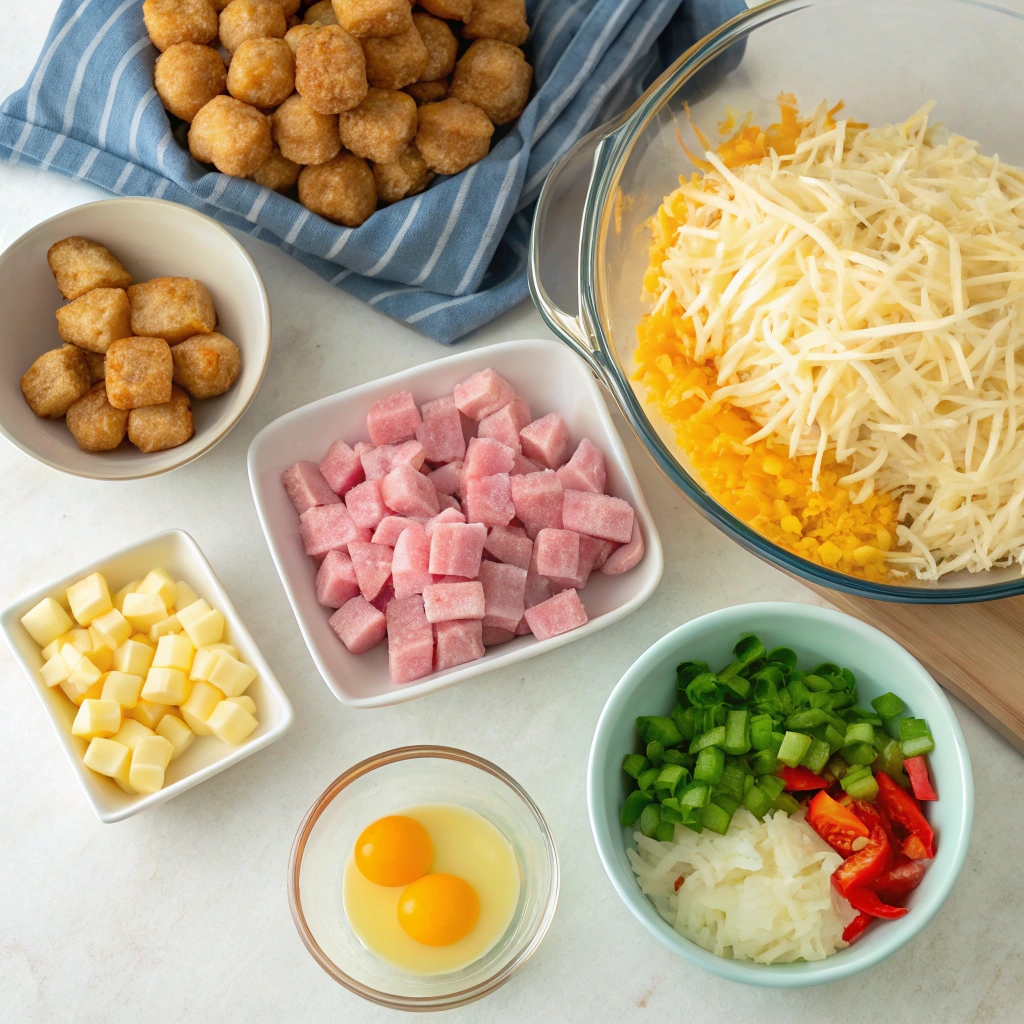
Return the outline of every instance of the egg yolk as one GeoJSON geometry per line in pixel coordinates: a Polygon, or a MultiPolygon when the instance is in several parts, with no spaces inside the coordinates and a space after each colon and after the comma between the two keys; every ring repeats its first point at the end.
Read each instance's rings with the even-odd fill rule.
{"type": "Polygon", "coordinates": [[[429,871],[432,855],[432,844],[426,828],[416,820],[403,815],[393,815],[379,819],[368,826],[357,839],[354,853],[356,865],[365,878],[376,884],[388,887],[406,886],[425,875],[429,871]]]}
{"type": "Polygon", "coordinates": [[[447,946],[465,937],[476,925],[480,911],[479,899],[475,890],[468,882],[456,876],[438,873],[425,875],[408,886],[400,897],[397,910],[400,927],[414,940],[427,946],[447,946]]]}

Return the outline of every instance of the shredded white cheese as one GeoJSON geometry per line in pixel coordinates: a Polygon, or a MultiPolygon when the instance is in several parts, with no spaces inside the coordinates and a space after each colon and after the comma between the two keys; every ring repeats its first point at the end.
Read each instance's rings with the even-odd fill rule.
{"type": "Polygon", "coordinates": [[[660,301],[672,291],[696,326],[691,358],[715,363],[720,388],[715,397],[747,410],[761,427],[750,440],[772,436],[796,455],[815,455],[815,481],[826,451],[854,468],[841,482],[862,502],[875,488],[900,500],[899,551],[889,553],[889,562],[929,580],[960,569],[977,571],[1024,561],[1024,171],[979,153],[978,143],[928,127],[929,105],[902,124],[854,130],[844,120],[829,129],[824,105],[804,130],[793,156],[776,155],[730,171],[713,152],[705,156],[713,166],[701,183],[680,186],[686,218],[663,265],[660,301]]]}

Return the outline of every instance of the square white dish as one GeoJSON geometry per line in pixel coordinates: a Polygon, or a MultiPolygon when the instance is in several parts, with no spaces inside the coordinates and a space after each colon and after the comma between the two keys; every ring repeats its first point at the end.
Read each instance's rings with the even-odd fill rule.
{"type": "Polygon", "coordinates": [[[274,742],[288,730],[293,718],[292,706],[206,558],[190,534],[172,529],[130,545],[19,598],[0,612],[0,630],[44,707],[64,751],[97,817],[106,823],[118,821],[170,799],[274,742]],[[125,794],[114,781],[89,770],[81,761],[88,742],[72,735],[71,728],[77,709],[57,687],[51,689],[40,678],[42,659],[39,647],[20,622],[22,616],[44,598],[52,597],[64,604],[66,587],[94,572],[102,572],[113,592],[157,567],[166,569],[176,580],[183,580],[224,615],[226,622],[225,639],[237,648],[241,659],[253,667],[259,675],[245,692],[256,702],[257,729],[238,746],[228,746],[212,737],[197,737],[190,747],[167,767],[165,786],[155,794],[125,794]]]}
{"type": "Polygon", "coordinates": [[[663,553],[657,530],[624,447],[615,429],[598,386],[585,364],[564,345],[550,340],[516,340],[442,358],[333,395],[286,414],[264,428],[251,443],[248,456],[249,477],[256,508],[275,563],[307,647],[326,684],[341,702],[356,707],[386,706],[419,697],[502,666],[527,659],[586,636],[613,623],[640,607],[656,589],[663,571],[663,553]],[[299,519],[281,483],[281,473],[298,460],[319,461],[331,443],[340,438],[351,444],[366,437],[366,412],[373,402],[397,391],[410,390],[418,405],[450,393],[455,384],[485,367],[494,367],[530,405],[535,417],[556,411],[565,418],[573,448],[585,435],[607,455],[608,493],[627,499],[635,508],[646,547],[644,558],[631,571],[615,577],[594,573],[580,595],[590,619],[583,627],[541,642],[529,634],[489,649],[483,659],[432,674],[408,684],[395,684],[390,680],[386,643],[361,656],[350,654],[327,623],[331,612],[315,600],[316,565],[304,552],[299,536],[299,519]]]}

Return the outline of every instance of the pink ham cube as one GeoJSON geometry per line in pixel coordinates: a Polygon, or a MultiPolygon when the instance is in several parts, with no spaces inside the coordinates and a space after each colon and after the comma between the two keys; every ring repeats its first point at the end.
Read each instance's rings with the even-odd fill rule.
{"type": "Polygon", "coordinates": [[[435,653],[435,670],[440,671],[476,660],[484,656],[485,650],[482,638],[482,622],[478,620],[455,620],[438,622],[434,627],[436,648],[435,653]]]}
{"type": "Polygon", "coordinates": [[[284,488],[296,511],[300,516],[311,508],[336,503],[340,500],[322,474],[317,464],[307,460],[303,460],[296,463],[283,472],[281,478],[284,488]]]}
{"type": "Polygon", "coordinates": [[[484,623],[482,627],[482,641],[484,647],[496,646],[514,639],[516,635],[514,631],[491,625],[484,623]]]}
{"type": "Polygon", "coordinates": [[[520,621],[515,632],[516,637],[517,636],[530,634],[532,631],[525,617],[525,612],[524,617],[520,621]]]}
{"type": "Polygon", "coordinates": [[[567,589],[544,602],[525,611],[525,618],[531,630],[538,640],[545,640],[569,631],[585,624],[589,619],[575,589],[567,589]]]}
{"type": "Polygon", "coordinates": [[[604,453],[584,437],[568,462],[557,470],[558,476],[565,490],[589,491],[600,494],[604,493],[606,484],[606,469],[604,453]]]}
{"type": "Polygon", "coordinates": [[[375,599],[369,603],[382,612],[385,612],[388,604],[395,598],[395,593],[392,585],[388,582],[375,599]]]}
{"type": "Polygon", "coordinates": [[[496,626],[514,633],[524,613],[525,607],[525,591],[527,571],[516,566],[497,562],[483,561],[480,566],[478,577],[483,586],[485,598],[485,609],[484,624],[490,626],[496,626]]]}
{"type": "Polygon", "coordinates": [[[448,495],[458,495],[461,491],[464,463],[461,459],[440,467],[428,474],[428,478],[435,487],[439,494],[448,495]]]}
{"type": "Polygon", "coordinates": [[[403,599],[415,594],[421,594],[425,586],[433,584],[433,577],[428,569],[431,546],[431,542],[427,540],[423,528],[417,524],[417,528],[404,530],[397,540],[394,550],[391,569],[393,586],[397,598],[403,599]]]}
{"type": "Polygon", "coordinates": [[[531,411],[525,400],[517,397],[502,408],[481,420],[478,426],[477,434],[478,438],[492,438],[521,454],[520,431],[532,421],[531,411]]]}
{"type": "Polygon", "coordinates": [[[435,584],[446,583],[468,583],[473,581],[466,577],[433,574],[433,581],[435,584]]]}
{"type": "Polygon", "coordinates": [[[585,491],[565,490],[562,511],[562,521],[564,528],[622,544],[629,542],[632,536],[635,515],[632,507],[624,499],[585,491]]]}
{"type": "Polygon", "coordinates": [[[462,513],[457,507],[453,508],[442,508],[439,513],[424,524],[425,535],[430,538],[436,525],[447,523],[464,523],[465,519],[462,513]]]}
{"type": "Polygon", "coordinates": [[[366,653],[382,641],[386,634],[386,619],[384,614],[368,602],[362,596],[358,595],[349,600],[330,617],[329,624],[350,652],[357,655],[366,653]]]}
{"type": "Polygon", "coordinates": [[[408,465],[400,465],[385,476],[381,482],[383,500],[389,508],[402,515],[429,517],[436,515],[440,509],[437,491],[427,477],[408,465]]]}
{"type": "Polygon", "coordinates": [[[464,522],[464,515],[461,511],[461,504],[459,500],[452,496],[438,493],[439,504],[442,512],[446,509],[452,509],[460,512],[460,517],[464,522]]]}
{"type": "Polygon", "coordinates": [[[425,457],[422,445],[416,439],[395,445],[387,445],[376,448],[370,448],[361,455],[361,462],[367,479],[381,479],[394,469],[405,464],[418,471],[422,467],[425,457]]]}
{"type": "Polygon", "coordinates": [[[423,447],[426,459],[433,463],[447,463],[462,459],[466,451],[466,444],[459,411],[452,396],[446,396],[437,400],[425,403],[422,408],[422,423],[416,429],[416,438],[423,447]]]}
{"type": "Polygon", "coordinates": [[[617,575],[632,569],[642,559],[645,552],[645,546],[640,530],[638,521],[634,520],[633,531],[629,542],[617,548],[609,554],[601,566],[600,571],[606,575],[617,575]]]}
{"type": "Polygon", "coordinates": [[[382,494],[381,479],[372,479],[356,485],[347,492],[344,499],[355,525],[373,530],[386,518],[390,515],[391,511],[385,503],[382,494]]]}
{"type": "Polygon", "coordinates": [[[332,443],[320,463],[320,471],[332,489],[339,495],[344,496],[350,488],[364,480],[365,474],[359,453],[351,448],[342,439],[332,443]]]}
{"type": "Polygon", "coordinates": [[[564,499],[563,488],[555,472],[548,470],[520,475],[511,478],[511,494],[516,516],[522,521],[529,535],[535,536],[540,529],[547,528],[559,529],[563,527],[562,508],[564,499]]]}
{"type": "Polygon", "coordinates": [[[360,592],[351,559],[344,551],[333,550],[328,552],[317,573],[315,588],[317,601],[323,606],[336,609],[341,607],[360,592]]]}
{"type": "Polygon", "coordinates": [[[400,516],[388,515],[379,524],[373,534],[372,543],[386,545],[393,548],[402,532],[411,527],[420,525],[415,521],[400,516]]]}
{"type": "Polygon", "coordinates": [[[393,549],[387,546],[370,542],[362,542],[354,541],[349,546],[349,554],[360,592],[367,601],[373,601],[385,586],[392,573],[393,549]]]}
{"type": "Polygon", "coordinates": [[[477,422],[511,402],[516,396],[512,386],[490,367],[474,374],[454,387],[454,399],[457,406],[463,414],[477,422]]]}
{"type": "Polygon", "coordinates": [[[407,597],[397,597],[389,603],[385,614],[387,628],[389,663],[392,681],[397,684],[410,682],[428,674],[433,670],[433,628],[425,616],[422,596],[417,594],[407,597]]]}
{"type": "Polygon", "coordinates": [[[520,454],[516,454],[515,462],[512,474],[513,476],[539,472],[545,468],[538,463],[520,454]]]}
{"type": "Polygon", "coordinates": [[[566,425],[562,417],[556,413],[549,414],[529,424],[520,431],[522,454],[550,469],[557,469],[564,462],[569,446],[569,437],[566,425]]]}
{"type": "Polygon", "coordinates": [[[488,529],[481,524],[446,523],[436,525],[430,538],[429,565],[430,572],[437,575],[458,576],[473,579],[477,577],[481,563],[483,549],[488,529]]]}
{"type": "Polygon", "coordinates": [[[535,539],[533,558],[536,571],[541,575],[549,577],[575,577],[579,566],[580,550],[580,535],[571,531],[546,528],[539,531],[535,539]]]}
{"type": "Polygon", "coordinates": [[[367,415],[367,429],[372,443],[377,446],[388,445],[408,440],[416,436],[417,429],[421,423],[420,413],[410,392],[403,391],[378,400],[371,405],[367,415]]]}
{"type": "Polygon", "coordinates": [[[598,539],[581,534],[576,534],[579,538],[579,553],[578,566],[576,572],[571,574],[553,573],[548,574],[553,589],[562,590],[573,588],[579,590],[585,586],[591,573],[596,567],[599,559],[603,560],[613,546],[610,542],[598,539]]]}
{"type": "Polygon", "coordinates": [[[512,501],[511,478],[506,472],[502,474],[469,479],[465,483],[465,498],[466,520],[471,523],[482,523],[489,526],[508,524],[515,514],[515,508],[512,501]]]}
{"type": "Polygon", "coordinates": [[[352,519],[345,505],[338,503],[310,508],[300,516],[299,530],[305,553],[315,558],[325,556],[330,550],[337,549],[345,550],[351,541],[370,540],[370,531],[357,526],[352,519]]]}
{"type": "Polygon", "coordinates": [[[462,619],[484,619],[485,602],[483,585],[477,580],[461,583],[439,583],[426,586],[423,591],[423,601],[427,620],[432,623],[462,619]]]}
{"type": "Polygon", "coordinates": [[[502,526],[493,526],[488,533],[487,539],[485,543],[485,550],[495,557],[498,561],[525,569],[529,569],[533,550],[534,543],[522,533],[510,527],[502,526]]]}
{"type": "Polygon", "coordinates": [[[515,451],[498,441],[491,438],[470,438],[463,469],[463,482],[476,478],[502,474],[510,474],[515,465],[515,451]]]}

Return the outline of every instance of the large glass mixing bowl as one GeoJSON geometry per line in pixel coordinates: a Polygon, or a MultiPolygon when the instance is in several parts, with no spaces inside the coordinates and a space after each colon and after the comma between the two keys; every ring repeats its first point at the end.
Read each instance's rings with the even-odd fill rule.
{"type": "Polygon", "coordinates": [[[689,132],[683,105],[688,104],[693,122],[712,139],[728,105],[753,115],[758,124],[778,120],[777,94],[793,93],[806,110],[825,98],[845,101],[850,116],[876,124],[902,121],[930,99],[937,102],[932,116],[954,131],[981,142],[982,151],[1024,166],[1024,17],[991,4],[960,0],[776,0],[737,16],[688,50],[623,115],[578,142],[552,170],[539,200],[530,251],[530,291],[550,327],[587,362],[616,398],[636,434],[669,478],[707,518],[753,553],[812,583],[871,598],[910,603],[958,603],[990,600],[1024,593],[1024,578],[1019,567],[947,574],[937,581],[872,582],[823,567],[776,546],[717,503],[692,472],[670,429],[631,378],[638,321],[651,307],[641,296],[650,238],[646,223],[681,177],[695,169],[678,143],[689,132]]]}

